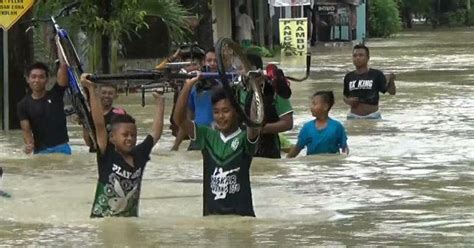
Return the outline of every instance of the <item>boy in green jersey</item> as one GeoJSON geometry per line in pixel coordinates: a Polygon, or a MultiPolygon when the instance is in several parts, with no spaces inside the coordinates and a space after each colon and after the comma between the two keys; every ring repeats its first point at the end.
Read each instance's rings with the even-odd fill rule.
{"type": "MultiPolygon", "coordinates": [[[[193,86],[199,79],[199,73],[198,76],[186,81],[181,91],[181,93],[177,101],[174,113],[174,119],[177,125],[188,134],[191,139],[195,141],[202,153],[203,157],[203,215],[209,215],[232,214],[244,216],[256,216],[253,209],[252,196],[249,176],[251,162],[253,157],[260,130],[253,128],[248,128],[245,130],[241,130],[237,114],[226,94],[222,88],[217,89],[212,96],[213,115],[216,129],[201,125],[197,125],[190,120],[186,118],[186,109],[188,97],[193,86]]],[[[251,110],[251,117],[255,115],[254,107],[254,103],[252,103],[251,110]]]]}

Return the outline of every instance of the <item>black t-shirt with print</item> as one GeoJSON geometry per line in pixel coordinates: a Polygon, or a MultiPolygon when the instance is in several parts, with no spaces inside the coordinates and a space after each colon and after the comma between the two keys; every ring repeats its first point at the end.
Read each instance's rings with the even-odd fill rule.
{"type": "Polygon", "coordinates": [[[153,147],[153,137],[149,134],[143,142],[132,149],[131,153],[133,157],[134,167],[130,166],[116,150],[113,145],[108,144],[104,154],[97,153],[99,177],[97,185],[95,197],[91,213],[91,217],[119,216],[124,217],[138,217],[140,191],[143,172],[146,164],[149,160],[151,151],[153,147]]]}
{"type": "Polygon", "coordinates": [[[35,148],[35,152],[69,142],[66,123],[66,117],[64,111],[64,104],[63,99],[64,93],[67,87],[60,86],[56,83],[52,89],[48,91],[45,96],[39,99],[33,99],[30,94],[26,95],[17,105],[17,112],[19,120],[28,120],[30,124],[33,135],[35,148]]]}
{"type": "Polygon", "coordinates": [[[369,69],[369,71],[365,73],[361,74],[357,74],[355,70],[345,75],[344,82],[344,96],[349,97],[357,97],[359,100],[359,102],[372,105],[378,105],[379,101],[379,92],[385,93],[387,90],[387,83],[385,75],[381,71],[374,69],[369,69]]]}

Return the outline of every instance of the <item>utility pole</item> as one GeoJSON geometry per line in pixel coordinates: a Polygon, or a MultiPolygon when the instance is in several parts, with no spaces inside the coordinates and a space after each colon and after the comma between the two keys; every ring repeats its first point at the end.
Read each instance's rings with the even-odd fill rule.
{"type": "MultiPolygon", "coordinates": [[[[110,60],[111,48],[110,39],[110,35],[106,34],[102,34],[101,37],[101,69],[102,73],[110,73],[111,69],[110,60]]],[[[110,21],[112,9],[112,1],[110,0],[104,0],[106,1],[101,1],[102,5],[99,4],[100,8],[100,16],[104,18],[106,22],[107,21],[110,21]]]]}
{"type": "Polygon", "coordinates": [[[471,6],[471,2],[470,0],[466,0],[466,25],[470,25],[471,22],[470,17],[471,6]]]}

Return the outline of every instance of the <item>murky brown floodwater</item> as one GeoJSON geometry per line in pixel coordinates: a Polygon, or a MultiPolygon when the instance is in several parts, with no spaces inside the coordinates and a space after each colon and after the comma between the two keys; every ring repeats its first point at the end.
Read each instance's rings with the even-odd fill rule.
{"type": "MultiPolygon", "coordinates": [[[[352,69],[350,48],[326,48],[313,54],[313,80],[292,84],[295,113],[295,129],[288,134],[294,140],[301,125],[311,118],[308,108],[310,95],[317,90],[332,89],[337,93],[337,102],[331,115],[342,121],[348,130],[351,155],[302,157],[292,160],[255,159],[252,166],[252,180],[255,210],[258,217],[254,219],[235,217],[202,217],[201,182],[202,175],[201,158],[199,152],[168,152],[173,140],[168,129],[155,149],[144,176],[140,218],[112,218],[97,220],[88,219],[97,178],[95,157],[87,152],[80,137],[80,129],[76,126],[70,126],[74,156],[27,156],[21,153],[21,134],[17,131],[0,134],[0,164],[5,170],[4,190],[14,195],[11,199],[0,198],[0,245],[91,246],[205,246],[209,245],[249,247],[255,246],[362,245],[474,245],[474,49],[474,31],[462,31],[405,33],[394,39],[370,42],[373,67],[397,73],[398,93],[395,97],[383,96],[380,101],[384,121],[345,121],[346,108],[342,101],[342,79],[344,74],[352,69]]],[[[140,108],[138,96],[121,96],[117,104],[123,106],[140,121],[140,131],[142,138],[152,120],[150,116],[151,106],[140,108]]],[[[169,114],[171,106],[171,94],[166,106],[169,114]]]]}

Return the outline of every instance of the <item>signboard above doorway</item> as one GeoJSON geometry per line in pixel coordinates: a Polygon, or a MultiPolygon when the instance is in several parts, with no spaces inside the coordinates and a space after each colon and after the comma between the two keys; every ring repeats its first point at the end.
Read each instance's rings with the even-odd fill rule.
{"type": "Polygon", "coordinates": [[[317,12],[321,15],[332,15],[337,13],[337,5],[317,5],[317,12]]]}
{"type": "Polygon", "coordinates": [[[311,5],[311,0],[269,0],[268,2],[271,6],[278,7],[287,7],[296,6],[311,5]]]}

